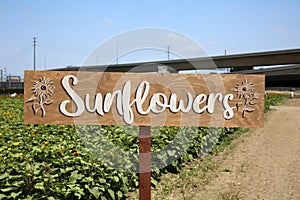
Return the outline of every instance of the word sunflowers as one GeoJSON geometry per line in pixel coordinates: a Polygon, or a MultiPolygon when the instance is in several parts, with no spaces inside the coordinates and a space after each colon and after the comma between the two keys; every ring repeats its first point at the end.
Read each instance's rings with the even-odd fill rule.
{"type": "Polygon", "coordinates": [[[72,89],[71,85],[75,86],[78,82],[78,78],[73,75],[67,75],[62,80],[62,84],[63,88],[72,100],[64,100],[59,104],[59,109],[62,114],[69,117],[78,117],[86,111],[90,113],[96,113],[101,116],[102,116],[111,111],[113,103],[116,102],[116,109],[119,115],[123,117],[124,122],[129,125],[134,123],[134,111],[141,115],[146,115],[150,113],[158,114],[168,110],[173,113],[183,112],[184,113],[192,112],[199,114],[206,112],[211,114],[214,113],[216,104],[221,103],[224,110],[222,114],[226,121],[234,117],[234,107],[229,106],[229,101],[233,100],[234,96],[233,94],[228,94],[216,93],[192,95],[191,93],[187,93],[185,99],[179,99],[176,93],[172,93],[168,96],[163,93],[154,93],[150,95],[151,86],[149,82],[143,81],[138,84],[134,97],[132,99],[131,96],[132,88],[130,80],[125,83],[122,89],[113,91],[114,92],[104,94],[98,93],[92,97],[88,94],[85,94],[83,98],[72,89]],[[77,108],[71,111],[67,108],[73,103],[77,108]],[[89,101],[94,100],[93,106],[89,101]]]}

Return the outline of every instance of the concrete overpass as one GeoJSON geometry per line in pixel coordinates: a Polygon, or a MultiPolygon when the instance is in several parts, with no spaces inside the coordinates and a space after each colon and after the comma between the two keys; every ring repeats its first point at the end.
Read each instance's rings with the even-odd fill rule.
{"type": "Polygon", "coordinates": [[[300,49],[290,49],[288,50],[268,51],[264,52],[240,54],[221,56],[214,56],[210,58],[200,58],[184,59],[165,61],[147,62],[112,65],[107,66],[103,65],[95,66],[85,66],[81,67],[77,66],[58,69],[54,70],[75,71],[79,70],[84,71],[92,71],[121,72],[125,72],[129,71],[134,72],[157,72],[158,65],[166,65],[171,72],[177,72],[181,70],[194,70],[195,66],[199,69],[231,68],[255,67],[264,66],[285,65],[285,67],[266,69],[258,70],[254,70],[235,72],[238,73],[265,74],[266,76],[266,89],[288,89],[295,88],[300,91],[300,49]]]}
{"type": "Polygon", "coordinates": [[[71,70],[75,71],[79,70],[88,71],[97,71],[118,72],[126,72],[132,70],[136,72],[152,72],[157,71],[157,65],[168,65],[171,71],[187,70],[191,70],[195,69],[194,65],[195,66],[202,69],[225,68],[233,68],[263,66],[281,65],[296,64],[300,64],[300,49],[290,49],[288,50],[266,51],[264,52],[250,53],[230,55],[199,58],[183,59],[165,61],[142,62],[138,63],[120,64],[107,65],[87,66],[76,66],[57,69],[56,70],[70,71],[71,70]]]}

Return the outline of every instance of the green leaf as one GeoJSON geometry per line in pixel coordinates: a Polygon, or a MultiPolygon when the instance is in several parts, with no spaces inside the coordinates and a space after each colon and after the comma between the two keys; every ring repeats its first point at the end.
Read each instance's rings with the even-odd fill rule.
{"type": "Polygon", "coordinates": [[[97,199],[99,198],[100,194],[99,189],[95,187],[93,188],[88,188],[89,192],[97,199]]]}
{"type": "Polygon", "coordinates": [[[107,190],[113,200],[115,199],[115,195],[113,190],[109,189],[107,190]]]}
{"type": "Polygon", "coordinates": [[[167,151],[170,156],[174,156],[176,153],[176,151],[174,150],[169,150],[167,151]]]}
{"type": "Polygon", "coordinates": [[[120,191],[117,192],[118,199],[122,199],[123,195],[124,194],[120,191]]]}
{"type": "Polygon", "coordinates": [[[35,184],[34,188],[42,190],[45,190],[44,185],[44,183],[42,182],[35,184]]]}
{"type": "Polygon", "coordinates": [[[113,177],[116,182],[119,182],[119,177],[117,176],[115,176],[113,177]]]}
{"type": "Polygon", "coordinates": [[[5,172],[7,173],[5,173],[0,176],[0,180],[4,179],[8,177],[9,177],[9,173],[5,172]]]}
{"type": "Polygon", "coordinates": [[[85,195],[84,190],[84,189],[77,187],[71,189],[77,192],[74,193],[76,194],[74,195],[79,197],[80,200],[81,198],[82,197],[80,196],[85,195]]]}
{"type": "Polygon", "coordinates": [[[54,179],[60,176],[57,174],[55,174],[50,176],[52,177],[50,178],[54,179]]]}
{"type": "Polygon", "coordinates": [[[152,183],[155,187],[158,183],[158,181],[153,178],[151,178],[151,185],[152,183]]]}
{"type": "Polygon", "coordinates": [[[100,183],[106,183],[106,180],[102,178],[99,178],[100,183]]]}
{"type": "Polygon", "coordinates": [[[81,199],[81,194],[79,193],[75,193],[75,196],[78,196],[78,199],[81,199]]]}
{"type": "Polygon", "coordinates": [[[123,183],[123,184],[127,184],[128,182],[128,178],[126,176],[122,176],[121,179],[123,183]]]}
{"type": "Polygon", "coordinates": [[[14,199],[22,193],[22,191],[18,192],[19,193],[12,192],[10,196],[14,198],[14,199]]]}
{"type": "Polygon", "coordinates": [[[70,177],[70,182],[76,182],[76,180],[81,180],[84,176],[84,175],[76,173],[79,171],[73,171],[70,177]]]}
{"type": "Polygon", "coordinates": [[[21,181],[16,181],[10,184],[13,186],[16,186],[17,187],[21,186],[25,183],[22,179],[21,181]]]}
{"type": "Polygon", "coordinates": [[[95,180],[91,177],[86,177],[82,179],[82,182],[93,183],[94,181],[95,180]]]}
{"type": "Polygon", "coordinates": [[[38,146],[34,146],[32,147],[33,151],[39,152],[38,153],[42,152],[41,148],[38,146]]]}
{"type": "Polygon", "coordinates": [[[101,196],[101,200],[106,200],[108,199],[104,196],[101,196]]]}
{"type": "Polygon", "coordinates": [[[14,187],[11,187],[7,188],[1,189],[2,192],[6,192],[16,189],[14,187]]]}
{"type": "Polygon", "coordinates": [[[0,194],[0,200],[7,197],[6,195],[2,194],[0,194]]]}
{"type": "Polygon", "coordinates": [[[69,167],[65,168],[65,170],[66,172],[71,171],[75,168],[72,167],[69,167]]]}

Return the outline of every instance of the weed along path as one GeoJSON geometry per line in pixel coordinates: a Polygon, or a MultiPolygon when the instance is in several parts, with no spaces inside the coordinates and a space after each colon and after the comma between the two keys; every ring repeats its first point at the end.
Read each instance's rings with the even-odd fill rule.
{"type": "Polygon", "coordinates": [[[288,99],[285,103],[279,106],[275,106],[266,116],[264,128],[252,130],[235,139],[231,145],[233,148],[227,148],[217,156],[209,156],[208,161],[194,163],[178,175],[170,175],[178,178],[167,177],[168,181],[171,181],[175,189],[171,191],[167,196],[162,197],[159,193],[163,193],[166,188],[166,179],[163,180],[164,188],[160,186],[153,191],[153,199],[193,199],[197,200],[206,199],[239,199],[252,200],[256,199],[265,200],[286,200],[290,199],[295,200],[300,200],[300,99],[288,99]],[[197,168],[209,168],[208,172],[202,173],[198,172],[197,168]],[[182,175],[188,171],[192,175],[187,178],[182,175]]]}

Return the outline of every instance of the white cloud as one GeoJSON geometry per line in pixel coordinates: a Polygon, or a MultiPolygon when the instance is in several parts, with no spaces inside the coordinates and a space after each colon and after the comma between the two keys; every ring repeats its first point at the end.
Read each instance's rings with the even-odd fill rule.
{"type": "Polygon", "coordinates": [[[8,47],[2,47],[0,50],[3,52],[19,52],[21,49],[18,47],[6,48],[8,47]]]}
{"type": "Polygon", "coordinates": [[[20,48],[16,47],[12,49],[14,50],[12,51],[16,52],[20,51],[20,48]]]}
{"type": "Polygon", "coordinates": [[[200,44],[198,44],[186,36],[175,33],[168,33],[167,36],[168,45],[170,48],[171,52],[175,53],[174,54],[174,55],[178,55],[180,58],[184,58],[199,57],[207,56],[207,54],[204,49],[200,44]]]}
{"type": "Polygon", "coordinates": [[[167,37],[169,41],[170,40],[172,42],[187,42],[187,38],[182,36],[178,34],[172,33],[168,33],[167,37]]]}
{"type": "Polygon", "coordinates": [[[277,27],[275,30],[275,32],[282,33],[280,32],[285,32],[286,31],[285,28],[281,27],[277,27]]]}
{"type": "Polygon", "coordinates": [[[114,24],[115,21],[112,19],[108,17],[104,17],[102,20],[102,23],[106,25],[110,25],[114,24]]]}
{"type": "Polygon", "coordinates": [[[212,40],[211,41],[207,41],[206,44],[209,46],[213,46],[217,45],[217,42],[212,40]]]}

